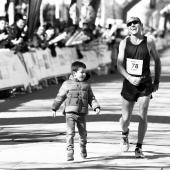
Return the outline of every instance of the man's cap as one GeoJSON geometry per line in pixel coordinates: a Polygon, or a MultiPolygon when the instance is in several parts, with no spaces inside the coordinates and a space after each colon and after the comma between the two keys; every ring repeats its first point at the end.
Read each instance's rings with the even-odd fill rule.
{"type": "Polygon", "coordinates": [[[139,21],[137,22],[142,23],[140,19],[137,17],[130,17],[127,22],[126,24],[128,24],[130,22],[135,21],[139,21]]]}

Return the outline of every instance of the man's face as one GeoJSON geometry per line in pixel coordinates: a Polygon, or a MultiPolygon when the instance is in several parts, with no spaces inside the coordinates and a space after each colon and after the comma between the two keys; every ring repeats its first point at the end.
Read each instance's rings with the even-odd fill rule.
{"type": "Polygon", "coordinates": [[[83,24],[83,28],[81,29],[86,30],[88,29],[88,25],[87,24],[83,24]]]}
{"type": "Polygon", "coordinates": [[[129,20],[127,24],[128,29],[130,34],[135,35],[140,32],[141,32],[142,26],[142,24],[137,20],[131,19],[133,20],[129,20]]]}
{"type": "Polygon", "coordinates": [[[17,26],[21,29],[23,29],[25,25],[25,21],[21,19],[17,21],[17,26]]]}

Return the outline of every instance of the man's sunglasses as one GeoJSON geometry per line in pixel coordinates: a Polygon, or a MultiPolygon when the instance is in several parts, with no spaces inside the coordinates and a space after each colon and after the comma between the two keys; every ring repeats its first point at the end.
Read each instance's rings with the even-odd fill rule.
{"type": "Polygon", "coordinates": [[[132,21],[128,23],[127,22],[127,27],[131,26],[133,23],[135,25],[139,23],[139,21],[132,21]]]}

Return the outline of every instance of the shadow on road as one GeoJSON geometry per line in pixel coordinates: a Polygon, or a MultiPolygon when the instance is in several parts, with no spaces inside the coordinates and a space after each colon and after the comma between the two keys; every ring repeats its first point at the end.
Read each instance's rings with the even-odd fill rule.
{"type": "MultiPolygon", "coordinates": [[[[51,117],[34,117],[16,118],[2,118],[0,119],[0,123],[1,127],[4,125],[16,125],[33,124],[46,124],[65,123],[65,117],[63,116],[58,116],[54,118],[50,116],[51,117]]],[[[97,116],[95,115],[87,115],[87,122],[92,122],[113,121],[118,122],[121,116],[120,114],[101,114],[97,116]]],[[[170,122],[170,116],[156,116],[148,115],[148,122],[153,123],[158,123],[169,124],[170,122]]],[[[136,115],[132,115],[131,123],[132,122],[138,122],[138,116],[136,115]]]]}

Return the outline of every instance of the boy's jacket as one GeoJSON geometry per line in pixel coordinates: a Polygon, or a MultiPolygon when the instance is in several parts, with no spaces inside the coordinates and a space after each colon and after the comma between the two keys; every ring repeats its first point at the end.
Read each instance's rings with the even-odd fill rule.
{"type": "Polygon", "coordinates": [[[93,93],[90,85],[86,83],[86,80],[89,79],[90,78],[89,74],[86,75],[86,79],[85,81],[81,82],[80,82],[75,79],[74,79],[72,75],[69,78],[69,80],[66,80],[62,85],[56,97],[52,106],[52,110],[58,110],[61,104],[64,102],[64,114],[67,112],[73,112],[81,114],[88,114],[88,104],[95,110],[96,108],[100,108],[100,107],[93,93]]]}

